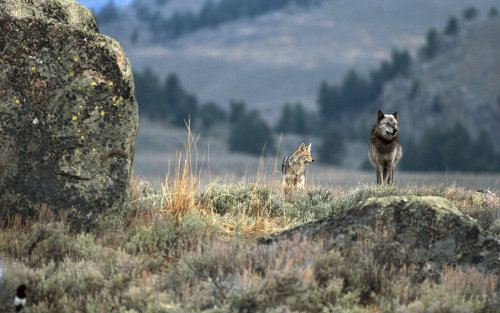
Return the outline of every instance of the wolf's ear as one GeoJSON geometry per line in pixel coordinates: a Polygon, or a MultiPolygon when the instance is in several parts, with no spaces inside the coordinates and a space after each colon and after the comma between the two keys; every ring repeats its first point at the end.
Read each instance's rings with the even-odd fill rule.
{"type": "Polygon", "coordinates": [[[303,151],[304,151],[305,147],[305,144],[303,143],[299,146],[298,150],[303,151]]]}
{"type": "Polygon", "coordinates": [[[385,116],[383,112],[379,109],[378,112],[378,119],[379,121],[385,117],[383,116],[385,116]]]}
{"type": "Polygon", "coordinates": [[[309,145],[304,148],[309,151],[311,150],[311,142],[309,145]]]}
{"type": "Polygon", "coordinates": [[[397,114],[398,112],[397,111],[392,114],[396,120],[397,118],[397,114]]]}

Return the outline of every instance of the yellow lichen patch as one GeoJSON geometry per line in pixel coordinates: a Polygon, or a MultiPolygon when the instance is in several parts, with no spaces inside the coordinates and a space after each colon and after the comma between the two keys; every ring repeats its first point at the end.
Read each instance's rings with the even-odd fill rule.
{"type": "Polygon", "coordinates": [[[95,86],[98,84],[94,81],[90,83],[91,86],[95,86]]]}
{"type": "MultiPolygon", "coordinates": [[[[115,102],[113,105],[116,106],[123,101],[123,97],[120,96],[115,102]]],[[[115,99],[114,97],[113,99],[115,99]]]]}
{"type": "Polygon", "coordinates": [[[75,121],[79,118],[77,116],[73,116],[72,119],[74,121],[75,121]]]}

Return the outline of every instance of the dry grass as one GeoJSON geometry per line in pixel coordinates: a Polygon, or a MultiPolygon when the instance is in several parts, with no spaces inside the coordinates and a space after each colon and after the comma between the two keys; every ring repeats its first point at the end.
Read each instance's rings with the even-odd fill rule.
{"type": "Polygon", "coordinates": [[[191,133],[190,122],[187,125],[188,132],[186,141],[184,143],[184,147],[185,153],[183,159],[182,152],[177,152],[176,159],[176,166],[172,174],[169,161],[168,170],[165,180],[164,189],[164,212],[173,216],[174,220],[178,223],[180,218],[182,218],[188,211],[192,210],[201,211],[202,209],[196,199],[201,190],[200,179],[203,169],[203,163],[198,167],[198,155],[196,145],[199,137],[195,139],[191,133]],[[194,152],[194,161],[193,159],[194,152]]]}
{"type": "MultiPolygon", "coordinates": [[[[264,180],[224,185],[216,182],[204,188],[196,180],[198,171],[183,160],[170,175],[168,200],[165,187],[156,189],[137,177],[131,179],[132,217],[119,228],[103,219],[94,233],[73,233],[62,217],[45,210],[27,223],[14,216],[0,234],[0,257],[9,261],[3,264],[7,290],[22,282],[32,287],[29,312],[91,312],[98,311],[181,312],[422,312],[478,312],[495,313],[499,291],[498,277],[472,268],[445,267],[434,281],[429,279],[419,284],[419,269],[405,264],[405,250],[396,243],[389,232],[361,235],[357,244],[349,249],[336,249],[323,239],[296,239],[285,243],[255,246],[253,239],[258,235],[279,230],[356,207],[366,198],[393,195],[441,195],[456,203],[462,210],[476,214],[479,219],[498,209],[495,202],[481,201],[477,192],[460,188],[438,186],[398,188],[377,188],[362,186],[352,189],[312,186],[305,192],[297,195],[295,204],[284,203],[278,184],[264,180]]],[[[0,304],[0,311],[8,311],[10,303],[0,304]]]]}
{"type": "Polygon", "coordinates": [[[4,223],[0,223],[0,231],[8,230],[12,230],[23,233],[27,233],[31,230],[34,225],[43,224],[48,224],[57,222],[61,222],[65,223],[67,220],[66,215],[62,212],[56,214],[50,210],[46,204],[42,204],[36,216],[30,217],[24,217],[18,214],[11,216],[7,216],[4,223]]]}
{"type": "MultiPolygon", "coordinates": [[[[184,152],[177,151],[173,171],[169,163],[165,181],[161,188],[163,193],[159,195],[147,182],[136,177],[132,178],[132,190],[131,194],[133,205],[133,221],[139,217],[144,221],[151,220],[152,211],[138,209],[140,203],[149,203],[156,210],[173,218],[176,224],[189,212],[193,212],[209,218],[213,227],[221,228],[226,234],[230,235],[235,232],[244,233],[251,237],[272,233],[288,227],[286,212],[284,210],[282,216],[271,216],[268,203],[269,199],[263,199],[261,192],[265,188],[267,194],[279,195],[279,184],[269,180],[264,169],[264,158],[260,157],[260,164],[254,182],[248,184],[252,189],[245,191],[245,196],[249,201],[238,203],[230,214],[222,218],[214,211],[213,202],[205,200],[206,195],[211,193],[212,189],[222,180],[219,176],[206,183],[202,184],[203,168],[204,162],[199,160],[197,145],[199,137],[195,138],[191,132],[189,122],[187,128],[187,136],[183,144],[184,152]]],[[[225,194],[219,194],[219,198],[225,194]]]]}
{"type": "MultiPolygon", "coordinates": [[[[326,216],[329,212],[325,202],[343,198],[346,202],[362,201],[370,196],[399,195],[435,195],[444,197],[452,201],[469,215],[479,219],[482,224],[488,226],[492,222],[500,218],[499,198],[451,184],[437,183],[422,186],[413,182],[405,175],[402,180],[403,187],[374,188],[370,185],[358,183],[355,188],[334,184],[332,188],[309,183],[305,194],[298,195],[295,208],[288,205],[283,201],[279,179],[276,175],[278,163],[278,152],[272,161],[260,158],[254,176],[241,178],[240,182],[223,184],[224,178],[207,176],[203,169],[204,161],[200,162],[197,145],[199,137],[194,138],[188,123],[182,152],[176,152],[173,170],[169,164],[161,195],[154,191],[133,194],[134,202],[144,202],[151,198],[152,206],[165,214],[173,217],[176,223],[189,212],[195,212],[209,218],[212,226],[220,228],[229,236],[235,233],[243,233],[251,237],[267,234],[283,230],[299,223],[326,216]],[[322,203],[324,207],[317,207],[315,212],[302,212],[311,217],[297,219],[293,210],[300,206],[310,205],[316,203],[322,203]],[[218,201],[230,202],[232,197],[231,209],[222,216],[216,207],[218,201]],[[241,192],[234,193],[242,184],[246,186],[241,192]],[[273,163],[273,169],[268,168],[266,164],[273,163]],[[276,215],[276,207],[281,211],[276,215]]],[[[310,179],[313,183],[320,174],[311,166],[310,179]]],[[[338,177],[350,180],[357,175],[347,172],[338,177]]],[[[141,188],[153,188],[139,180],[134,182],[141,188]]],[[[336,208],[340,209],[353,203],[345,203],[336,208]]],[[[435,180],[431,174],[427,180],[435,180]]],[[[498,195],[500,190],[491,190],[498,195]]],[[[329,170],[319,169],[328,174],[329,170]]],[[[142,211],[151,214],[149,210],[142,211]]]]}
{"type": "Polygon", "coordinates": [[[455,268],[449,266],[445,266],[441,273],[442,284],[450,290],[458,290],[464,294],[467,298],[483,295],[490,296],[494,296],[498,289],[499,278],[497,276],[480,272],[474,268],[465,269],[455,268]]]}
{"type": "MultiPolygon", "coordinates": [[[[164,185],[157,188],[135,176],[131,179],[132,213],[130,219],[118,225],[107,217],[100,219],[96,229],[90,232],[74,233],[62,215],[55,215],[44,207],[36,217],[24,221],[18,216],[9,217],[0,232],[0,263],[4,270],[4,282],[0,284],[0,300],[18,284],[25,283],[30,287],[30,312],[270,312],[452,312],[497,313],[499,305],[499,277],[470,268],[444,267],[434,278],[425,280],[417,267],[409,264],[405,248],[393,240],[392,233],[382,230],[375,233],[360,234],[354,247],[335,247],[324,239],[299,239],[266,245],[255,245],[254,238],[353,209],[367,198],[397,195],[441,196],[450,200],[464,212],[475,218],[487,229],[494,230],[497,221],[500,226],[500,207],[497,195],[453,186],[440,185],[396,187],[374,187],[360,184],[356,188],[309,186],[306,191],[296,194],[294,203],[285,203],[275,175],[267,175],[262,157],[256,178],[237,183],[222,184],[219,178],[202,184],[203,162],[198,162],[197,139],[190,134],[185,142],[183,153],[178,152],[172,171],[168,171],[164,185]]],[[[0,302],[0,312],[12,311],[11,302],[0,302]]]]}

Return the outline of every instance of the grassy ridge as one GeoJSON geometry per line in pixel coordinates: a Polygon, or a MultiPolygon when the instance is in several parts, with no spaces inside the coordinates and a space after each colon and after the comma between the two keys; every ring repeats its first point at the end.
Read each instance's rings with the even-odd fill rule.
{"type": "MultiPolygon", "coordinates": [[[[154,312],[451,312],[497,312],[498,278],[472,269],[446,268],[440,275],[441,283],[412,281],[412,267],[392,268],[378,258],[380,251],[390,251],[390,243],[380,234],[360,240],[358,247],[347,252],[331,249],[322,242],[302,240],[278,245],[254,246],[256,237],[354,208],[362,201],[372,196],[403,195],[437,195],[449,199],[491,231],[500,236],[499,204],[495,202],[487,202],[481,194],[460,188],[426,187],[405,189],[364,187],[345,189],[315,188],[297,196],[294,204],[284,203],[276,185],[258,183],[214,184],[200,191],[188,186],[190,174],[183,175],[182,165],[176,171],[170,187],[154,189],[136,177],[132,180],[133,217],[126,222],[103,218],[93,233],[73,233],[62,217],[43,211],[31,221],[21,221],[14,216],[0,234],[0,256],[4,261],[4,291],[23,281],[30,287],[30,312],[114,312],[121,311],[154,312]]],[[[10,303],[5,301],[1,311],[5,311],[10,303]]]]}
{"type": "Polygon", "coordinates": [[[11,302],[12,292],[17,284],[24,283],[29,287],[29,305],[25,312],[338,312],[500,312],[498,277],[469,268],[446,267],[432,279],[418,280],[415,268],[409,264],[388,264],[383,255],[399,253],[384,233],[370,233],[361,238],[353,249],[333,248],[323,240],[298,239],[278,244],[256,245],[255,238],[298,225],[351,210],[368,198],[395,195],[432,195],[447,198],[463,211],[478,220],[482,227],[500,237],[500,205],[498,197],[461,188],[436,186],[401,188],[382,188],[362,186],[353,189],[314,187],[296,195],[294,204],[284,202],[278,182],[266,182],[262,174],[253,182],[222,184],[216,181],[203,187],[200,182],[201,170],[196,161],[196,139],[189,137],[185,145],[186,156],[179,155],[163,186],[155,188],[137,177],[131,180],[132,213],[130,219],[123,220],[102,216],[93,232],[75,233],[62,216],[55,216],[44,208],[32,220],[22,220],[16,216],[10,217],[0,232],[0,264],[3,268],[3,281],[0,286],[0,312],[12,311],[11,302]]]}

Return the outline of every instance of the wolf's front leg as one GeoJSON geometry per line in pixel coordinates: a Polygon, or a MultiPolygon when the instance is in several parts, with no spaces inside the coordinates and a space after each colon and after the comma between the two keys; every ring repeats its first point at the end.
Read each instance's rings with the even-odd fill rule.
{"type": "Polygon", "coordinates": [[[393,185],[394,183],[394,179],[393,174],[394,176],[394,170],[395,166],[394,163],[390,163],[388,166],[389,173],[388,178],[387,184],[389,185],[393,185]]]}
{"type": "Polygon", "coordinates": [[[383,180],[383,167],[379,164],[377,164],[376,169],[377,180],[377,184],[378,186],[383,185],[384,181],[383,180]]]}

